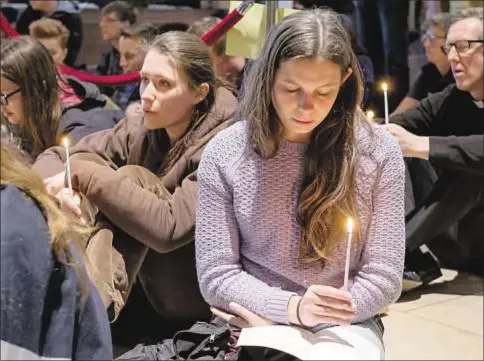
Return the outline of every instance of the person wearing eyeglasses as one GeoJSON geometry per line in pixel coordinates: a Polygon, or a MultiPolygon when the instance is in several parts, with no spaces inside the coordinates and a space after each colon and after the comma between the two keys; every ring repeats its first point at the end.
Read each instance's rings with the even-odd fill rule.
{"type": "Polygon", "coordinates": [[[416,286],[429,283],[441,274],[440,265],[484,275],[484,244],[482,240],[484,217],[484,69],[483,22],[483,8],[468,8],[461,11],[453,20],[442,49],[446,53],[456,84],[448,86],[442,91],[423,99],[417,108],[390,117],[390,124],[382,125],[399,143],[404,157],[428,160],[437,171],[437,178],[428,196],[420,202],[406,215],[406,255],[404,279],[409,287],[412,283],[416,286]]]}
{"type": "Polygon", "coordinates": [[[0,49],[0,107],[2,115],[11,131],[12,136],[17,139],[22,150],[34,159],[46,149],[59,143],[64,136],[68,136],[71,146],[86,135],[102,130],[114,127],[122,114],[105,108],[106,100],[101,95],[97,87],[92,84],[84,83],[74,78],[63,76],[57,69],[50,53],[38,40],[29,36],[20,36],[3,40],[0,49]]]}
{"type": "Polygon", "coordinates": [[[442,48],[445,43],[446,35],[451,22],[451,15],[448,13],[437,13],[423,23],[421,30],[421,41],[424,47],[426,57],[429,62],[421,68],[408,93],[392,114],[396,114],[417,107],[421,100],[433,93],[441,91],[450,84],[455,83],[448,59],[442,48]]]}

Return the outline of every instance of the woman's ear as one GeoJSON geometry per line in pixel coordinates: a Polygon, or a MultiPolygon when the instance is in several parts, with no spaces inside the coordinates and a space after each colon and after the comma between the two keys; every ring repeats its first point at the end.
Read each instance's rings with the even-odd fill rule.
{"type": "Polygon", "coordinates": [[[345,82],[351,75],[353,73],[352,68],[348,68],[347,72],[344,74],[342,84],[346,83],[345,82]]]}
{"type": "Polygon", "coordinates": [[[202,83],[198,88],[196,91],[196,95],[194,99],[194,105],[198,104],[199,103],[205,99],[208,94],[210,88],[209,84],[205,83],[202,83]]]}

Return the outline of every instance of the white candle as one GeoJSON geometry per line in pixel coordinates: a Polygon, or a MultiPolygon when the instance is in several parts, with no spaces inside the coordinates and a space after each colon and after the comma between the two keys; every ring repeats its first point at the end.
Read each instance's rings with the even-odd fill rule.
{"type": "Polygon", "coordinates": [[[344,279],[344,283],[343,288],[348,291],[349,268],[350,262],[351,247],[353,232],[353,222],[352,218],[348,218],[347,223],[347,244],[346,259],[345,266],[344,279]]]}
{"type": "Polygon", "coordinates": [[[74,195],[72,187],[71,172],[70,161],[69,146],[69,142],[66,136],[63,140],[63,144],[65,148],[66,156],[66,175],[68,183],[68,186],[71,196],[75,196],[74,195]]]}
{"type": "Polygon", "coordinates": [[[385,119],[385,124],[388,124],[389,122],[388,102],[388,86],[386,82],[384,82],[382,83],[382,87],[384,94],[384,101],[385,119]]]}

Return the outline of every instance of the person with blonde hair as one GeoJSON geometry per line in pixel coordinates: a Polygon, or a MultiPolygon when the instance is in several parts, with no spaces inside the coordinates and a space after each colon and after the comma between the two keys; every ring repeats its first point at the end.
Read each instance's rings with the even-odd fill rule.
{"type": "Polygon", "coordinates": [[[22,155],[8,139],[2,138],[0,163],[1,251],[0,255],[1,277],[1,316],[1,360],[56,358],[88,360],[113,359],[109,325],[100,296],[91,283],[84,267],[83,243],[90,230],[79,225],[74,218],[65,215],[61,210],[56,199],[48,194],[41,178],[29,168],[22,155]]]}
{"type": "Polygon", "coordinates": [[[37,39],[50,53],[56,65],[63,63],[68,51],[68,45],[69,31],[60,21],[49,18],[42,18],[33,22],[29,26],[29,35],[37,39]]]}
{"type": "Polygon", "coordinates": [[[49,18],[59,21],[68,29],[69,33],[67,47],[68,51],[64,61],[66,65],[74,67],[82,46],[83,36],[83,22],[80,13],[81,10],[77,1],[60,0],[51,0],[47,1],[41,0],[30,0],[28,6],[20,15],[16,25],[16,30],[23,35],[28,35],[30,25],[35,21],[44,18],[49,18]]]}

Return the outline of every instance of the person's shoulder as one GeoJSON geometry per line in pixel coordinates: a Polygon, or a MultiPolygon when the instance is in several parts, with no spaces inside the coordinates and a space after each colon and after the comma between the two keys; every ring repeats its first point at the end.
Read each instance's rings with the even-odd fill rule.
{"type": "Polygon", "coordinates": [[[11,226],[19,223],[21,227],[26,224],[26,220],[32,221],[43,217],[42,213],[39,207],[29,195],[15,186],[10,184],[3,184],[1,187],[1,195],[0,199],[1,209],[6,211],[1,213],[2,220],[6,217],[17,221],[3,224],[11,226]]]}
{"type": "Polygon", "coordinates": [[[397,141],[384,129],[380,125],[369,123],[363,123],[358,126],[356,134],[357,144],[359,153],[363,162],[367,162],[370,160],[380,166],[392,159],[401,158],[403,163],[403,155],[400,147],[397,141]]]}
{"type": "Polygon", "coordinates": [[[462,93],[457,87],[455,83],[453,83],[448,85],[440,91],[432,94],[428,97],[430,98],[439,99],[445,100],[451,98],[456,95],[462,93]]]}
{"type": "Polygon", "coordinates": [[[31,196],[16,187],[12,185],[1,185],[0,208],[1,228],[2,260],[9,258],[9,264],[28,261],[35,262],[30,265],[33,269],[37,268],[34,263],[43,264],[45,260],[51,258],[50,245],[50,237],[47,222],[38,205],[31,196]]]}
{"type": "Polygon", "coordinates": [[[248,121],[242,120],[243,121],[238,121],[226,128],[222,130],[211,139],[204,151],[203,158],[208,159],[212,159],[219,164],[225,164],[238,155],[242,155],[249,141],[249,126],[248,121]]]}
{"type": "Polygon", "coordinates": [[[426,74],[430,73],[434,74],[436,71],[438,74],[438,70],[436,67],[433,63],[427,62],[429,63],[424,64],[420,69],[421,72],[426,74]]]}
{"type": "Polygon", "coordinates": [[[471,104],[473,99],[471,94],[467,91],[461,90],[455,85],[457,84],[452,84],[447,86],[447,87],[443,90],[447,92],[447,96],[453,104],[458,103],[461,105],[465,103],[471,104]]]}
{"type": "Polygon", "coordinates": [[[430,106],[439,109],[445,109],[442,107],[450,102],[455,102],[456,96],[459,97],[461,92],[456,86],[455,84],[451,84],[446,87],[440,91],[430,94],[429,96],[422,100],[422,105],[426,107],[430,106]]]}

